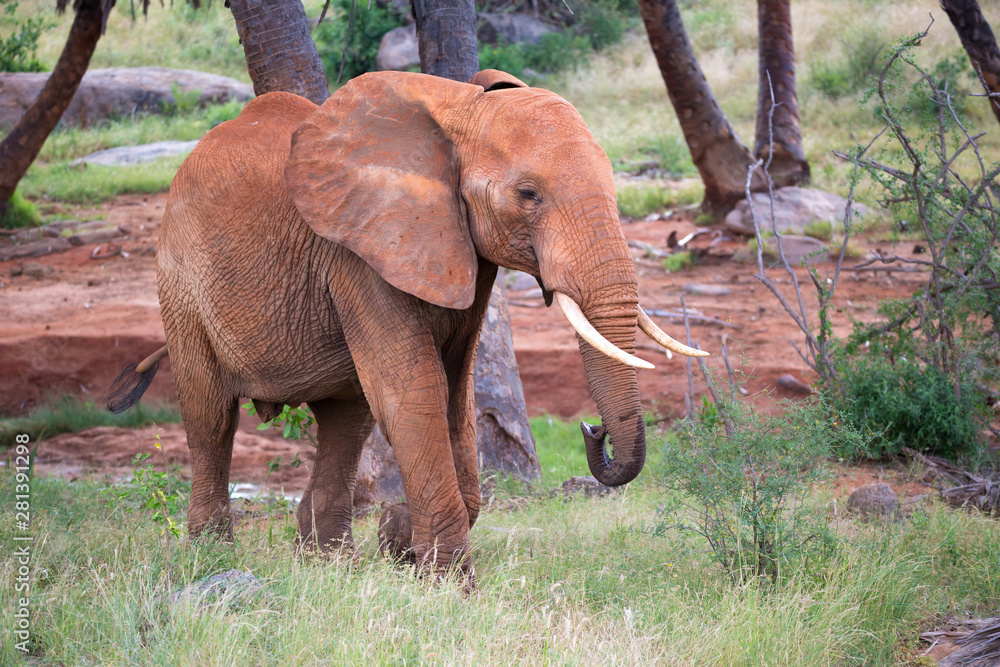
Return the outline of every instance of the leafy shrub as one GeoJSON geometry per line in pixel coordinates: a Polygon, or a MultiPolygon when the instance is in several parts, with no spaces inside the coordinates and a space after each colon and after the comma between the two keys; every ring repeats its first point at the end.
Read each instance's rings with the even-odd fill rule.
{"type": "Polygon", "coordinates": [[[662,260],[662,264],[665,270],[671,273],[678,272],[684,269],[689,268],[694,265],[694,259],[692,253],[688,251],[675,252],[662,260]]]}
{"type": "MultiPolygon", "coordinates": [[[[927,283],[910,297],[884,300],[879,305],[880,322],[855,324],[854,331],[832,359],[834,374],[830,393],[853,422],[884,433],[883,442],[872,454],[894,453],[902,445],[947,456],[972,455],[975,459],[983,449],[981,429],[990,425],[985,416],[985,389],[997,383],[1000,364],[1000,247],[1000,217],[992,196],[1000,165],[987,165],[968,120],[963,120],[937,75],[920,76],[907,85],[903,65],[916,68],[910,53],[927,32],[902,40],[893,50],[885,67],[884,85],[864,98],[875,103],[874,114],[885,122],[881,140],[873,144],[876,158],[864,156],[867,149],[857,148],[845,156],[883,192],[881,198],[896,221],[906,221],[927,251],[923,259],[914,260],[883,251],[865,264],[917,264],[926,271],[927,283]],[[907,101],[926,97],[936,110],[921,115],[921,137],[915,139],[901,123],[911,110],[907,101]],[[956,176],[967,169],[976,174],[975,180],[956,176]]],[[[953,68],[946,63],[935,72],[946,80],[953,68]]]]}
{"type": "MultiPolygon", "coordinates": [[[[0,39],[0,72],[39,72],[45,69],[41,62],[37,58],[38,41],[42,31],[49,27],[42,18],[30,18],[24,21],[16,21],[11,35],[5,39],[0,39]]],[[[18,6],[18,2],[10,2],[6,1],[0,3],[4,5],[4,13],[12,16],[18,6]]]]}
{"type": "Polygon", "coordinates": [[[841,377],[846,391],[842,416],[857,428],[878,430],[879,434],[864,450],[842,452],[851,456],[862,454],[874,458],[898,453],[903,445],[919,451],[954,458],[976,451],[985,416],[983,398],[974,385],[967,383],[957,388],[948,374],[904,358],[892,362],[878,353],[861,356],[844,368],[841,377]]]}
{"type": "Polygon", "coordinates": [[[15,191],[8,203],[5,210],[0,218],[0,228],[7,229],[21,228],[36,225],[40,222],[40,217],[35,205],[23,198],[19,191],[15,191]]]}
{"type": "Polygon", "coordinates": [[[824,465],[834,443],[860,443],[858,433],[829,416],[826,406],[818,401],[782,404],[782,415],[773,417],[757,413],[752,407],[734,399],[715,404],[705,398],[698,418],[685,422],[666,443],[662,469],[665,486],[684,492],[686,499],[665,510],[664,522],[674,520],[679,529],[702,536],[709,544],[713,559],[722,566],[734,583],[759,578],[776,582],[808,568],[832,554],[838,542],[827,527],[824,512],[804,507],[802,499],[814,484],[825,476],[824,465]]]}
{"type": "Polygon", "coordinates": [[[571,69],[586,61],[592,51],[591,41],[587,37],[575,35],[568,31],[547,33],[538,43],[506,44],[502,42],[495,45],[481,44],[479,53],[480,69],[500,69],[519,77],[524,76],[526,69],[541,73],[551,73],[571,69]]]}
{"type": "Polygon", "coordinates": [[[312,33],[328,80],[332,82],[337,80],[344,60],[341,83],[375,69],[375,59],[383,36],[390,31],[405,24],[404,18],[391,2],[384,7],[377,3],[355,2],[353,20],[350,20],[351,0],[332,0],[327,18],[312,33]],[[344,48],[350,22],[350,41],[344,58],[344,48]]]}
{"type": "Polygon", "coordinates": [[[873,78],[881,71],[880,58],[886,46],[876,30],[873,28],[841,38],[842,54],[841,60],[833,60],[823,56],[811,62],[809,72],[809,84],[816,90],[832,100],[848,95],[857,93],[870,85],[873,78]]]}

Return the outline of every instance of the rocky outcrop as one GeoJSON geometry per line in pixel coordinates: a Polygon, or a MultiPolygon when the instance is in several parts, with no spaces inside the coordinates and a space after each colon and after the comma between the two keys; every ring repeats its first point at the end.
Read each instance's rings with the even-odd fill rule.
{"type": "MultiPolygon", "coordinates": [[[[839,195],[814,189],[792,186],[774,190],[774,218],[777,222],[777,232],[784,234],[805,235],[828,225],[831,233],[835,234],[842,226],[847,200],[839,195]]],[[[737,203],[734,209],[725,218],[725,226],[728,230],[751,237],[755,234],[752,216],[748,202],[744,199],[737,203]]],[[[767,192],[752,193],[754,211],[764,233],[772,231],[771,201],[767,192]]],[[[855,216],[865,216],[869,211],[867,206],[854,202],[855,216]]]]}
{"type": "MultiPolygon", "coordinates": [[[[139,112],[161,113],[177,103],[173,90],[177,90],[193,97],[197,92],[197,104],[219,103],[231,100],[250,100],[254,95],[252,85],[224,76],[196,71],[154,67],[114,68],[90,70],[84,76],[79,88],[61,120],[64,125],[85,126],[113,117],[127,117],[139,112]]],[[[0,73],[0,126],[12,127],[35,100],[48,78],[50,73],[0,73]]]]}
{"type": "Polygon", "coordinates": [[[478,25],[477,36],[480,42],[490,44],[496,44],[502,41],[507,44],[524,43],[537,43],[547,34],[555,30],[552,26],[526,14],[516,13],[480,13],[477,18],[478,25]]]}
{"type": "Polygon", "coordinates": [[[393,70],[400,71],[413,67],[419,67],[420,61],[415,23],[405,26],[396,28],[383,35],[375,61],[376,70],[381,71],[393,70]]]}
{"type": "Polygon", "coordinates": [[[68,164],[76,166],[81,164],[105,166],[123,166],[154,161],[166,157],[190,153],[197,144],[199,140],[185,141],[179,141],[169,140],[134,146],[122,146],[98,151],[72,161],[68,164]]]}

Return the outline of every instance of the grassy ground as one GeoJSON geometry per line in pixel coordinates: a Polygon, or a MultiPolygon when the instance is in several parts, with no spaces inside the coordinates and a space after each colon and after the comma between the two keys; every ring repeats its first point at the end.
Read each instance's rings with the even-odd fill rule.
{"type": "MultiPolygon", "coordinates": [[[[562,500],[541,492],[526,494],[501,491],[481,516],[472,534],[479,590],[466,600],[454,583],[434,583],[381,559],[375,547],[375,517],[355,522],[358,556],[355,561],[304,561],[293,555],[293,519],[284,513],[248,518],[239,525],[234,545],[173,541],[168,550],[156,527],[141,511],[126,515],[109,510],[94,483],[37,479],[31,482],[32,545],[31,637],[38,664],[120,664],[227,665],[376,663],[381,664],[595,664],[888,665],[915,658],[915,636],[935,614],[972,618],[993,613],[1000,594],[1000,524],[977,516],[933,505],[917,509],[910,518],[884,526],[840,522],[841,548],[819,575],[794,579],[774,590],[754,584],[731,586],[704,553],[704,545],[671,531],[653,531],[665,495],[655,483],[655,461],[637,482],[612,498],[562,500]],[[224,599],[203,608],[167,605],[164,597],[182,584],[232,568],[249,571],[264,583],[264,591],[239,604],[224,599]]],[[[575,425],[534,421],[548,487],[564,475],[585,473],[575,425]]],[[[15,607],[13,558],[0,564],[0,615],[9,623],[15,607]]],[[[0,534],[9,545],[15,532],[13,502],[6,502],[0,534]]],[[[1,662],[12,665],[16,656],[11,642],[3,643],[1,662]]],[[[0,481],[0,495],[9,499],[14,492],[10,475],[0,481]]]]}
{"type": "Polygon", "coordinates": [[[150,407],[140,402],[135,408],[118,415],[113,414],[98,407],[93,403],[70,397],[65,397],[48,405],[41,407],[22,417],[0,418],[0,452],[15,444],[15,435],[21,433],[31,434],[33,441],[45,437],[49,437],[63,433],[73,432],[94,426],[116,426],[130,428],[137,428],[156,423],[181,422],[180,413],[175,407],[162,405],[150,407]]]}

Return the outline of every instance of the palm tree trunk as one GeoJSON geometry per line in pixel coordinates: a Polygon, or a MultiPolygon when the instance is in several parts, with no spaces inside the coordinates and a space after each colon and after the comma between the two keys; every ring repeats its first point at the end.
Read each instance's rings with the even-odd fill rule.
{"type": "MultiPolygon", "coordinates": [[[[104,12],[102,0],[80,0],[67,41],[52,73],[33,104],[24,114],[12,130],[0,143],[0,205],[0,217],[5,213],[10,199],[23,176],[36,158],[49,134],[53,131],[74,96],[87,69],[93,53],[103,32],[104,12]]],[[[114,2],[106,3],[108,12],[114,2]]]]}
{"type": "MultiPolygon", "coordinates": [[[[957,32],[974,68],[981,72],[990,94],[1000,94],[1000,52],[994,35],[975,0],[941,0],[942,7],[949,17],[957,32]]],[[[1000,97],[991,96],[989,100],[994,115],[1000,122],[1000,97]]]]}
{"type": "Polygon", "coordinates": [[[422,72],[462,82],[468,81],[479,69],[475,6],[472,0],[413,0],[413,9],[417,27],[419,50],[422,72]]]}
{"type": "Polygon", "coordinates": [[[755,155],[766,160],[771,153],[770,175],[775,186],[797,185],[809,180],[810,170],[802,148],[800,119],[797,102],[794,49],[792,37],[790,0],[758,0],[759,38],[759,68],[760,76],[755,148],[755,155]],[[774,109],[771,117],[772,97],[772,89],[774,109]]]}
{"type": "MultiPolygon", "coordinates": [[[[737,135],[720,108],[710,89],[686,35],[680,13],[675,0],[639,0],[639,6],[653,51],[696,167],[701,175],[705,188],[704,208],[717,215],[725,213],[744,197],[745,183],[748,169],[755,159],[737,135]]],[[[755,190],[763,188],[763,178],[757,178],[759,170],[751,187],[755,190]]]]}
{"type": "Polygon", "coordinates": [[[257,96],[269,92],[282,91],[297,94],[319,104],[329,97],[329,88],[316,47],[310,35],[308,22],[302,2],[298,0],[229,0],[227,4],[233,13],[241,43],[244,49],[248,69],[257,96]]]}

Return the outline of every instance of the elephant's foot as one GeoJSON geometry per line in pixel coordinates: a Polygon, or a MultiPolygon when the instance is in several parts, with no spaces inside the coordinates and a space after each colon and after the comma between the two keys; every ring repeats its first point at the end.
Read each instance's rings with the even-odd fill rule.
{"type": "Polygon", "coordinates": [[[411,515],[408,507],[404,502],[385,507],[379,522],[378,534],[380,551],[398,561],[416,565],[419,573],[433,576],[438,579],[455,578],[461,586],[464,594],[469,595],[475,588],[475,578],[473,561],[467,547],[451,550],[441,548],[437,545],[422,549],[413,546],[411,515]]]}
{"type": "Polygon", "coordinates": [[[307,490],[297,512],[298,528],[297,551],[305,550],[332,555],[345,554],[354,555],[354,545],[351,524],[351,515],[349,511],[329,510],[323,513],[315,512],[307,490]]]}
{"type": "Polygon", "coordinates": [[[415,563],[416,561],[412,545],[412,527],[409,509],[405,502],[387,506],[383,511],[379,522],[378,535],[380,551],[392,558],[404,562],[415,563]]]}
{"type": "Polygon", "coordinates": [[[233,519],[230,504],[227,497],[225,502],[217,501],[208,506],[199,507],[192,502],[188,514],[188,531],[190,539],[195,539],[205,534],[212,535],[222,541],[233,542],[233,519]]]}

